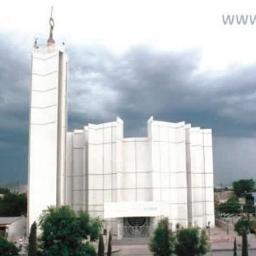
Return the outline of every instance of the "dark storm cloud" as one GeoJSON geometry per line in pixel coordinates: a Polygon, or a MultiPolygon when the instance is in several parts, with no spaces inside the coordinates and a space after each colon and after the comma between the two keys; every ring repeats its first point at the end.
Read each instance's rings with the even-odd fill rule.
{"type": "Polygon", "coordinates": [[[29,68],[30,63],[29,56],[23,51],[18,42],[15,43],[14,37],[10,37],[5,34],[0,34],[0,57],[1,55],[0,64],[0,167],[0,184],[7,181],[14,182],[18,181],[25,182],[26,180],[27,145],[28,115],[28,101],[29,75],[29,68]]]}
{"type": "MultiPolygon", "coordinates": [[[[256,77],[255,66],[241,67],[232,68],[224,73],[202,72],[198,69],[200,61],[200,56],[198,52],[187,52],[177,53],[156,51],[145,47],[132,49],[124,55],[118,57],[101,48],[91,48],[79,49],[80,57],[71,51],[71,64],[70,115],[77,115],[76,122],[78,124],[79,116],[82,112],[81,124],[91,121],[99,122],[111,119],[118,115],[125,119],[128,126],[131,122],[136,134],[139,125],[143,126],[146,120],[150,115],[154,115],[156,119],[175,121],[185,120],[199,126],[213,128],[216,135],[221,136],[251,136],[255,135],[256,120],[251,117],[256,114],[256,77]]],[[[127,128],[127,134],[134,133],[131,129],[127,128]]]]}
{"type": "Polygon", "coordinates": [[[214,137],[214,154],[215,164],[214,168],[215,172],[215,184],[224,184],[222,185],[230,184],[230,182],[238,179],[251,178],[255,179],[255,172],[256,160],[255,156],[256,142],[256,138],[250,138],[228,137],[214,137]]]}
{"type": "MultiPolygon", "coordinates": [[[[146,121],[152,114],[158,120],[190,122],[196,126],[213,128],[215,137],[214,142],[216,174],[215,179],[217,183],[221,180],[230,181],[230,170],[238,174],[245,158],[239,155],[239,144],[247,145],[250,141],[254,141],[256,120],[254,117],[256,113],[256,93],[255,89],[256,79],[255,66],[235,67],[224,72],[202,72],[198,69],[200,62],[200,52],[194,51],[178,52],[158,51],[144,46],[132,48],[124,54],[120,55],[114,54],[103,47],[97,46],[81,46],[75,45],[67,48],[70,61],[69,92],[69,129],[80,128],[90,122],[112,121],[119,115],[125,122],[125,131],[127,136],[138,136],[145,135],[146,121]],[[229,161],[224,156],[231,151],[233,161],[229,161]],[[229,162],[233,163],[232,168],[229,162]]],[[[30,53],[21,49],[18,44],[10,43],[11,39],[3,36],[0,40],[0,114],[1,118],[0,129],[0,181],[17,180],[26,181],[27,155],[28,106],[30,76],[30,53]]],[[[254,159],[248,157],[247,169],[253,168],[256,164],[254,159]]],[[[251,155],[255,152],[251,143],[246,153],[251,155]]],[[[30,49],[30,45],[23,46],[23,48],[30,49]]]]}

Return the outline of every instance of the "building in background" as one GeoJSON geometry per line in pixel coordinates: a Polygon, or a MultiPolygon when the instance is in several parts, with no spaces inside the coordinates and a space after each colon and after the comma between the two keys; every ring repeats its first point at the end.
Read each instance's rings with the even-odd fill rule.
{"type": "Polygon", "coordinates": [[[186,227],[190,225],[202,227],[214,226],[213,164],[212,155],[212,130],[193,127],[185,122],[175,123],[156,121],[150,118],[147,125],[147,137],[139,138],[125,138],[123,134],[123,121],[119,118],[113,122],[98,124],[89,124],[82,129],[67,133],[66,121],[67,115],[66,103],[67,69],[67,57],[63,50],[55,44],[52,36],[53,24],[51,19],[51,32],[46,46],[35,45],[32,56],[32,77],[30,123],[29,162],[29,227],[48,206],[70,205],[76,210],[86,210],[93,216],[98,216],[104,219],[105,227],[112,230],[118,238],[134,236],[148,236],[152,228],[159,219],[164,216],[168,217],[174,229],[179,225],[186,227]]]}
{"type": "Polygon", "coordinates": [[[26,227],[27,219],[24,217],[26,216],[20,216],[16,217],[0,217],[0,236],[4,236],[5,237],[10,241],[17,243],[20,239],[24,239],[26,235],[26,227]]]}

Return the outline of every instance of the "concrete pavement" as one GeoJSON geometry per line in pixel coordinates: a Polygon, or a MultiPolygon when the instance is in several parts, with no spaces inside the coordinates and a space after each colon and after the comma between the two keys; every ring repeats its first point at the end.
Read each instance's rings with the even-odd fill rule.
{"type": "MultiPolygon", "coordinates": [[[[237,236],[235,232],[232,230],[227,231],[220,228],[212,228],[209,233],[210,236],[211,250],[206,256],[233,256],[233,244],[235,236],[237,240],[238,255],[240,255],[239,252],[241,249],[241,237],[237,236]]],[[[124,239],[120,241],[116,240],[113,241],[113,249],[120,251],[114,255],[122,256],[129,256],[127,255],[136,256],[153,256],[148,247],[149,239],[141,238],[135,238],[133,239],[124,239]]],[[[249,256],[253,256],[256,255],[256,236],[252,234],[248,235],[249,251],[249,256]]]]}

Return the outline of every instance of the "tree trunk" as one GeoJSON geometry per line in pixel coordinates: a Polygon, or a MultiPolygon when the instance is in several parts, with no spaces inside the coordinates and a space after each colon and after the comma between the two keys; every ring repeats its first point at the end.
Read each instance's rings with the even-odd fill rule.
{"type": "Polygon", "coordinates": [[[107,255],[107,256],[111,256],[112,254],[112,234],[110,230],[109,235],[108,244],[107,255]]]}
{"type": "Polygon", "coordinates": [[[235,236],[234,243],[233,256],[237,256],[237,247],[236,238],[235,236]]]}
{"type": "Polygon", "coordinates": [[[242,256],[248,256],[248,244],[247,233],[243,233],[242,236],[242,256]]]}
{"type": "Polygon", "coordinates": [[[98,251],[98,256],[104,256],[104,244],[103,235],[101,234],[99,238],[98,251]]]}

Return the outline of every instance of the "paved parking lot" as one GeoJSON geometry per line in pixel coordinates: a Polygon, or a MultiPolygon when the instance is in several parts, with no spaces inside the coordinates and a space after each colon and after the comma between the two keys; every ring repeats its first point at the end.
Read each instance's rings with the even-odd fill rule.
{"type": "MultiPolygon", "coordinates": [[[[236,233],[231,230],[228,232],[219,228],[215,228],[210,231],[211,251],[206,256],[233,256],[233,243],[236,233]]],[[[120,251],[114,255],[122,256],[126,256],[130,255],[135,256],[152,256],[149,250],[148,246],[149,240],[147,239],[142,239],[136,238],[138,239],[126,239],[119,241],[113,241],[113,249],[120,251]]],[[[249,248],[250,248],[249,252],[249,256],[256,256],[256,236],[252,234],[248,236],[249,248]]],[[[238,248],[241,248],[241,237],[237,237],[237,242],[238,248]]]]}

